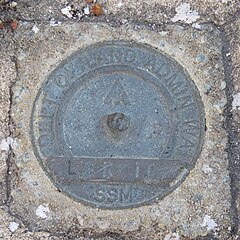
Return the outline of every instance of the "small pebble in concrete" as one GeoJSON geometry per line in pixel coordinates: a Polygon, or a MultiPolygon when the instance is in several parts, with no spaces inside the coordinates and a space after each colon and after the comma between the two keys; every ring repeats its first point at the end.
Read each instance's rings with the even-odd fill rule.
{"type": "Polygon", "coordinates": [[[208,84],[204,85],[204,87],[203,91],[206,95],[207,94],[212,90],[212,85],[211,84],[208,84]]]}
{"type": "Polygon", "coordinates": [[[226,82],[224,81],[222,82],[221,83],[221,90],[224,90],[226,87],[226,82]]]}
{"type": "Polygon", "coordinates": [[[17,2],[14,1],[10,3],[10,7],[11,9],[15,9],[17,5],[17,2]]]}
{"type": "Polygon", "coordinates": [[[166,42],[164,41],[160,41],[159,47],[160,46],[162,48],[164,48],[166,46],[166,42]]]}
{"type": "Polygon", "coordinates": [[[0,29],[3,29],[4,27],[4,23],[1,19],[0,21],[0,29]]]}
{"type": "Polygon", "coordinates": [[[14,222],[10,222],[9,227],[8,227],[11,232],[15,232],[18,228],[19,227],[19,223],[14,222]]]}
{"type": "Polygon", "coordinates": [[[81,226],[83,226],[84,222],[84,218],[80,215],[78,215],[77,218],[78,221],[81,226]]]}
{"type": "Polygon", "coordinates": [[[15,19],[13,19],[10,24],[10,26],[12,30],[16,30],[19,26],[19,22],[15,19]]]}
{"type": "Polygon", "coordinates": [[[46,219],[48,216],[50,212],[50,210],[48,206],[39,205],[37,209],[36,210],[36,214],[39,218],[46,219]]]}
{"type": "Polygon", "coordinates": [[[92,7],[91,11],[95,16],[99,16],[103,14],[103,10],[101,5],[97,3],[92,7]]]}
{"type": "Polygon", "coordinates": [[[226,98],[221,99],[217,104],[214,104],[214,106],[219,113],[219,114],[223,114],[223,112],[226,106],[227,102],[226,98]]]}
{"type": "Polygon", "coordinates": [[[215,219],[210,218],[212,217],[208,215],[205,215],[203,221],[202,227],[206,227],[207,229],[207,231],[213,230],[217,227],[217,223],[213,220],[215,219]]]}
{"type": "Polygon", "coordinates": [[[127,231],[135,231],[139,229],[139,223],[137,221],[133,220],[130,220],[126,223],[125,228],[127,231]]]}
{"type": "Polygon", "coordinates": [[[106,221],[103,219],[100,218],[96,220],[96,224],[100,229],[105,230],[109,228],[111,224],[110,222],[106,221]]]}
{"type": "Polygon", "coordinates": [[[200,202],[204,199],[203,198],[202,194],[198,193],[194,196],[193,200],[196,202],[200,202]]]}
{"type": "Polygon", "coordinates": [[[206,60],[206,56],[203,54],[199,54],[196,58],[197,61],[200,62],[205,62],[206,60]]]}

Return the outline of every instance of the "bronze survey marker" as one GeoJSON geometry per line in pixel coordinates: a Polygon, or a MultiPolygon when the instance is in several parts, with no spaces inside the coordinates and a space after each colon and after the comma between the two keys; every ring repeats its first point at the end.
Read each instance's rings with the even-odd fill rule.
{"type": "Polygon", "coordinates": [[[42,166],[55,185],[66,194],[78,201],[87,203],[98,207],[114,209],[138,206],[159,199],[169,193],[179,185],[194,166],[202,147],[204,128],[204,119],[203,106],[198,91],[189,76],[180,65],[169,57],[147,46],[129,42],[107,42],[93,45],[76,53],[62,62],[46,79],[36,98],[34,105],[32,119],[32,140],[36,154],[42,166]]]}

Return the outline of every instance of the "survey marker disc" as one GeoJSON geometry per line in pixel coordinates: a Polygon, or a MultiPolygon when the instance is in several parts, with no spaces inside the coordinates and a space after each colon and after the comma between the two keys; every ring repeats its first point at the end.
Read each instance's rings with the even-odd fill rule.
{"type": "Polygon", "coordinates": [[[134,207],[155,201],[165,196],[174,190],[182,182],[193,167],[200,153],[203,141],[204,125],[205,127],[203,105],[197,89],[186,71],[174,60],[157,50],[147,46],[131,42],[119,41],[98,43],[82,49],[66,59],[49,74],[38,93],[34,104],[32,118],[32,140],[35,153],[43,168],[57,188],[73,199],[96,207],[114,209],[134,207]]]}

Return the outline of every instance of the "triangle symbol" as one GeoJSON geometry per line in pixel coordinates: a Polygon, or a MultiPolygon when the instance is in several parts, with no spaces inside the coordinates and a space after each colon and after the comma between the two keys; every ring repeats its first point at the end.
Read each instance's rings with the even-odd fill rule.
{"type": "Polygon", "coordinates": [[[130,102],[126,93],[123,86],[122,85],[120,81],[121,80],[116,80],[105,99],[104,102],[106,104],[115,106],[116,105],[130,105],[130,102]]]}

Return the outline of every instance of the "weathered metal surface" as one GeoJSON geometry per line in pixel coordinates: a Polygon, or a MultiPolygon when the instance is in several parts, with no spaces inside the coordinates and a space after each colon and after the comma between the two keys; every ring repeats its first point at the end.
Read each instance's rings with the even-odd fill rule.
{"type": "Polygon", "coordinates": [[[64,61],[49,75],[41,88],[34,104],[32,119],[32,139],[35,152],[44,169],[57,187],[76,200],[100,207],[109,209],[132,207],[155,201],[169,193],[179,185],[193,167],[201,150],[204,130],[204,119],[203,106],[197,90],[192,81],[180,65],[163,54],[149,47],[129,42],[105,42],[87,48],[76,53],[64,61]]]}

